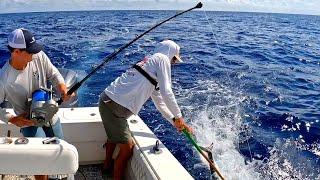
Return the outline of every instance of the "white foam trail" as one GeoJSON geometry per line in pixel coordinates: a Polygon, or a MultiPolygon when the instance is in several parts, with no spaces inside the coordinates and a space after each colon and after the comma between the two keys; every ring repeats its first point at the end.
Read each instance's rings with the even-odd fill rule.
{"type": "Polygon", "coordinates": [[[320,154],[320,146],[316,143],[308,147],[301,141],[290,139],[281,140],[277,139],[272,148],[269,148],[270,158],[262,160],[255,160],[252,156],[259,156],[250,152],[252,162],[245,162],[245,158],[240,154],[238,145],[241,140],[241,144],[247,144],[249,151],[251,151],[248,141],[250,132],[246,133],[250,128],[244,128],[245,124],[242,121],[242,113],[241,105],[248,98],[237,90],[228,87],[217,83],[211,80],[197,81],[194,88],[179,91],[179,96],[185,98],[178,98],[179,104],[189,105],[187,106],[182,106],[186,119],[194,129],[197,142],[203,146],[209,146],[212,142],[214,145],[212,151],[215,161],[226,179],[235,180],[282,179],[320,179],[320,169],[314,160],[303,154],[308,151],[316,155],[320,154]]]}
{"type": "Polygon", "coordinates": [[[197,140],[201,145],[207,145],[214,144],[212,152],[214,156],[214,159],[226,179],[235,180],[241,179],[244,180],[253,180],[260,179],[260,175],[255,170],[255,164],[245,164],[244,158],[237,149],[241,124],[241,109],[239,105],[246,98],[240,93],[236,94],[227,87],[218,84],[213,81],[207,80],[205,81],[198,81],[196,87],[179,93],[185,94],[186,98],[184,99],[179,98],[180,104],[192,104],[192,106],[182,107],[186,109],[186,117],[191,119],[191,125],[194,129],[197,140]]]}

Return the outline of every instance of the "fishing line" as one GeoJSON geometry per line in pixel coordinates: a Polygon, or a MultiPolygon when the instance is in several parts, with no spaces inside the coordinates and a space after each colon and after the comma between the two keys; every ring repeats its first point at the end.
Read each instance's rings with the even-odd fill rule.
{"type": "MultiPolygon", "coordinates": [[[[212,37],[213,37],[218,50],[217,58],[218,57],[220,57],[221,53],[220,47],[219,47],[217,38],[216,37],[214,33],[213,26],[209,20],[208,16],[205,9],[203,9],[204,15],[206,19],[206,21],[207,21],[211,31],[212,35],[212,37]]],[[[215,130],[213,127],[213,134],[215,134],[215,130]]],[[[206,101],[208,101],[207,104],[209,104],[209,99],[206,101]]],[[[218,117],[219,121],[221,121],[220,117],[219,119],[218,117]]],[[[221,127],[220,129],[222,129],[221,127]]]]}
{"type": "Polygon", "coordinates": [[[220,45],[219,47],[218,41],[214,33],[213,26],[209,20],[209,18],[208,17],[205,9],[203,9],[204,14],[209,25],[212,33],[212,35],[215,41],[218,51],[217,57],[218,55],[218,58],[221,54],[220,45]]]}
{"type": "MultiPolygon", "coordinates": [[[[213,26],[210,21],[205,9],[203,9],[204,15],[208,23],[213,37],[216,44],[216,46],[218,50],[217,58],[218,57],[222,56],[221,55],[221,49],[218,43],[218,41],[215,35],[213,28],[213,26]]],[[[251,160],[252,162],[253,158],[251,148],[249,142],[249,138],[248,138],[249,136],[247,131],[245,131],[246,138],[245,138],[246,140],[250,155],[251,160]]],[[[240,145],[239,147],[240,140],[238,136],[238,148],[240,151],[240,145]]],[[[230,76],[227,76],[227,77],[229,81],[230,83],[231,81],[230,76]]],[[[238,119],[238,124],[240,124],[240,119],[238,119]]]]}
{"type": "MultiPolygon", "coordinates": [[[[221,52],[217,42],[217,40],[214,34],[213,28],[206,13],[205,9],[201,10],[204,12],[204,16],[205,16],[208,23],[213,37],[217,46],[218,50],[218,56],[220,56],[221,52]]],[[[206,109],[208,109],[209,101],[210,103],[210,98],[208,98],[206,103],[207,105],[206,104],[206,109]]],[[[213,134],[215,134],[215,128],[213,128],[213,134]]]]}

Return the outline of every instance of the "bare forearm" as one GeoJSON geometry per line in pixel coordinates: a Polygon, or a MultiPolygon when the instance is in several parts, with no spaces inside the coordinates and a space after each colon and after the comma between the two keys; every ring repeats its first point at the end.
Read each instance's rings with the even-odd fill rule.
{"type": "Polygon", "coordinates": [[[16,116],[12,116],[10,117],[8,122],[9,122],[19,127],[24,127],[33,126],[34,124],[34,122],[30,120],[25,117],[26,115],[26,113],[21,115],[16,116]]]}
{"type": "Polygon", "coordinates": [[[59,85],[58,83],[58,89],[62,96],[66,95],[67,93],[67,88],[65,84],[64,83],[60,83],[59,85]]]}
{"type": "Polygon", "coordinates": [[[68,90],[65,84],[64,83],[60,83],[59,85],[58,83],[58,89],[60,92],[61,96],[63,100],[64,101],[68,101],[71,97],[75,96],[75,93],[73,93],[70,95],[66,94],[68,93],[68,90]]]}

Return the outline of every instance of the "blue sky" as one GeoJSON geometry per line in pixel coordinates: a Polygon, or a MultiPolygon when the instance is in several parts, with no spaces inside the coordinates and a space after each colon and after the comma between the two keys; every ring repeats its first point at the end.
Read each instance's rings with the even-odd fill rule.
{"type": "MultiPolygon", "coordinates": [[[[178,9],[178,10],[190,8],[199,1],[193,0],[0,0],[0,13],[23,12],[32,12],[55,11],[93,10],[118,9],[156,9],[160,10],[165,9],[178,9]]],[[[205,10],[222,11],[234,11],[257,12],[293,13],[296,14],[307,14],[320,15],[320,0],[202,0],[205,10]]]]}

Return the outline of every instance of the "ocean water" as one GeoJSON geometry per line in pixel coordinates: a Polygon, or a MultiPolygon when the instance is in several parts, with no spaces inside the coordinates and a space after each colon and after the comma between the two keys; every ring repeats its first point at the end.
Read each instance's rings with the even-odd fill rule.
{"type": "MultiPolygon", "coordinates": [[[[181,45],[181,54],[185,63],[173,66],[172,78],[173,88],[186,120],[194,129],[198,143],[204,146],[211,145],[214,158],[222,173],[228,179],[254,180],[259,179],[320,179],[320,94],[320,77],[319,73],[320,63],[320,16],[278,14],[219,12],[196,11],[185,14],[161,26],[139,40],[121,53],[85,82],[79,90],[80,106],[97,106],[98,96],[110,82],[146,55],[150,55],[156,42],[165,39],[172,39],[181,45]]],[[[44,45],[45,51],[57,67],[71,69],[84,73],[88,73],[101,62],[104,57],[160,21],[175,14],[175,11],[89,11],[87,12],[65,12],[0,14],[0,68],[8,60],[9,54],[6,48],[6,39],[9,33],[16,28],[23,27],[31,30],[36,35],[36,39],[44,45]]],[[[210,175],[205,164],[200,159],[194,149],[183,135],[178,133],[170,124],[163,119],[149,100],[139,114],[153,131],[195,179],[210,179],[210,175]]]]}

